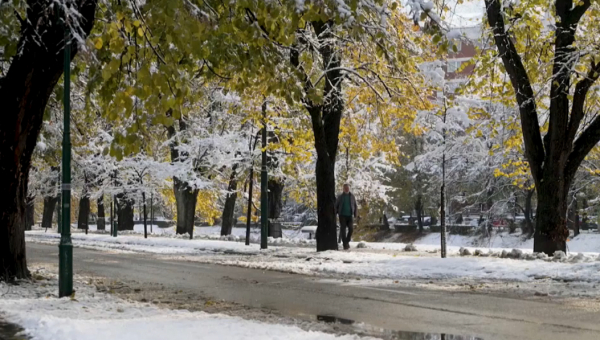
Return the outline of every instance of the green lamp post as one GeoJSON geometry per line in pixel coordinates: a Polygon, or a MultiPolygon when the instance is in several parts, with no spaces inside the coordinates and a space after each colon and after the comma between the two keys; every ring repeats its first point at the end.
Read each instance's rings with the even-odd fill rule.
{"type": "Polygon", "coordinates": [[[267,168],[267,157],[266,153],[267,141],[267,128],[266,111],[267,105],[265,100],[262,107],[263,115],[262,144],[262,153],[261,176],[261,249],[267,249],[268,223],[268,190],[267,183],[268,179],[267,168]]]}
{"type": "Polygon", "coordinates": [[[62,193],[62,220],[61,237],[59,245],[59,297],[71,296],[73,292],[73,247],[71,238],[70,223],[71,183],[71,153],[70,130],[70,73],[71,51],[71,36],[68,24],[65,18],[64,27],[65,46],[64,49],[64,127],[62,147],[62,183],[61,187],[62,193]]]}

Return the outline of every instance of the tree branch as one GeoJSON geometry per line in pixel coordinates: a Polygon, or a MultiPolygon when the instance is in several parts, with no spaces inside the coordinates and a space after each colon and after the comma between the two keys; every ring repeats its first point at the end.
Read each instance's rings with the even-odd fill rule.
{"type": "Polygon", "coordinates": [[[501,7],[500,0],[485,0],[488,21],[494,33],[494,39],[497,46],[504,65],[516,94],[520,115],[524,142],[525,146],[526,156],[531,168],[532,175],[537,184],[541,179],[541,175],[545,154],[541,136],[534,93],[527,73],[520,57],[506,30],[501,7]]]}
{"type": "Polygon", "coordinates": [[[565,170],[565,177],[569,180],[573,178],[577,170],[587,155],[596,145],[600,140],[600,117],[596,117],[577,139],[573,145],[572,151],[569,155],[565,170]]]}
{"type": "Polygon", "coordinates": [[[596,64],[592,61],[590,69],[586,77],[577,83],[573,99],[571,114],[568,130],[568,145],[572,144],[578,129],[585,114],[584,107],[587,94],[594,83],[600,75],[600,63],[596,64]]]}

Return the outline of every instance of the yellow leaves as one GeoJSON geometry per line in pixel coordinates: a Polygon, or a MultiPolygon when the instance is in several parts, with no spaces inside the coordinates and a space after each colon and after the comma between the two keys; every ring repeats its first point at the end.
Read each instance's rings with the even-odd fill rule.
{"type": "Polygon", "coordinates": [[[97,38],[94,44],[94,47],[99,50],[100,49],[103,47],[103,42],[102,38],[98,37],[100,38],[97,38]]]}
{"type": "Polygon", "coordinates": [[[219,192],[215,190],[206,189],[204,190],[200,190],[198,194],[196,206],[196,211],[200,211],[203,219],[210,225],[214,224],[214,220],[220,216],[221,212],[218,205],[219,196],[219,192]]]}
{"type": "Polygon", "coordinates": [[[133,23],[133,24],[136,28],[140,26],[141,24],[140,20],[135,20],[133,23]]]}
{"type": "Polygon", "coordinates": [[[137,29],[137,32],[140,37],[143,37],[144,36],[144,32],[142,28],[141,27],[137,29]]]}

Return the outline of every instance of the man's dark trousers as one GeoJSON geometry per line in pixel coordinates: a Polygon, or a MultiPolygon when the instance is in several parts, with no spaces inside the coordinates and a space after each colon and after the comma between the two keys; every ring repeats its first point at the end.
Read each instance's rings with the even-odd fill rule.
{"type": "Polygon", "coordinates": [[[339,217],[340,225],[340,236],[342,240],[344,246],[344,250],[349,248],[349,242],[350,242],[353,231],[353,217],[351,216],[344,216],[340,215],[339,217]],[[348,231],[346,234],[346,229],[348,229],[348,231]]]}

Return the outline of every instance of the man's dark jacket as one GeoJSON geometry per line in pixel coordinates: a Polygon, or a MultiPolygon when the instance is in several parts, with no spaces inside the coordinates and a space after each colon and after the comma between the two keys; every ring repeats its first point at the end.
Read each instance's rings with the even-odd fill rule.
{"type": "MultiPolygon", "coordinates": [[[[352,216],[356,218],[357,214],[357,207],[356,200],[354,196],[351,192],[349,192],[350,198],[351,210],[352,216]]],[[[343,199],[342,201],[343,196],[342,192],[337,198],[335,206],[336,214],[340,214],[342,209],[343,199]]]]}

